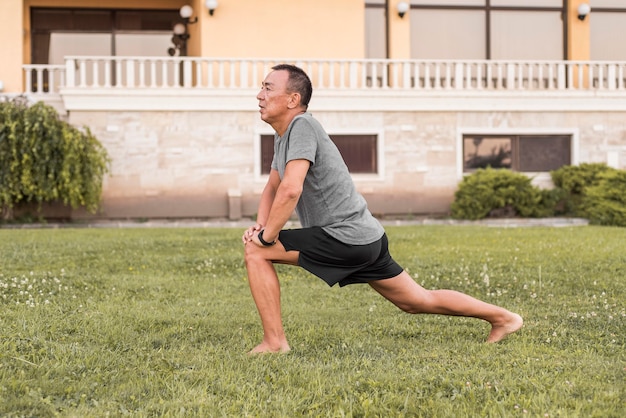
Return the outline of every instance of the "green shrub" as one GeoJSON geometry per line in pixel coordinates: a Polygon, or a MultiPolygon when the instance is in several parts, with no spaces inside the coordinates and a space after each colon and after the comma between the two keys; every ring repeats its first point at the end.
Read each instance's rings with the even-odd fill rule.
{"type": "Polygon", "coordinates": [[[626,226],[626,171],[613,169],[600,174],[597,178],[596,184],[585,188],[585,195],[582,201],[580,211],[588,218],[591,223],[602,225],[622,226],[626,226]]]}
{"type": "Polygon", "coordinates": [[[61,120],[54,108],[41,102],[29,106],[24,98],[18,98],[11,101],[0,102],[0,206],[6,214],[15,206],[35,201],[40,207],[43,202],[61,202],[74,208],[84,207],[93,214],[98,209],[102,190],[102,180],[108,169],[109,158],[104,148],[88,129],[80,130],[61,120]]]}
{"type": "Polygon", "coordinates": [[[554,215],[554,207],[561,196],[559,191],[549,190],[542,190],[532,185],[530,178],[523,174],[504,169],[495,169],[487,168],[478,170],[474,173],[464,178],[455,194],[455,199],[451,207],[452,218],[476,220],[498,213],[508,216],[541,217],[554,215]]]}
{"type": "Polygon", "coordinates": [[[562,190],[563,199],[562,204],[564,213],[576,216],[584,216],[581,210],[581,208],[587,188],[598,185],[601,177],[604,173],[610,172],[616,170],[603,163],[582,163],[579,165],[568,165],[550,172],[555,187],[562,190]]]}

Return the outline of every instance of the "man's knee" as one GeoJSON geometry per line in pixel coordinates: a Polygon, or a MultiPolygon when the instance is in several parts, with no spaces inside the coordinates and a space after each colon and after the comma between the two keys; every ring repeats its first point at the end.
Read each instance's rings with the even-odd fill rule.
{"type": "Polygon", "coordinates": [[[257,247],[254,243],[250,242],[244,246],[244,259],[246,263],[251,262],[249,261],[254,261],[255,258],[258,258],[258,249],[257,247]]]}

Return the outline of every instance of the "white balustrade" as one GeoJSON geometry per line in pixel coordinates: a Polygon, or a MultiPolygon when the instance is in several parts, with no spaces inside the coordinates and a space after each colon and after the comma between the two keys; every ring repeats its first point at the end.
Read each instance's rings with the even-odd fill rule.
{"type": "Polygon", "coordinates": [[[64,65],[24,65],[25,92],[40,94],[58,94],[61,88],[102,89],[256,89],[273,65],[283,62],[290,62],[300,66],[310,75],[315,89],[332,90],[401,90],[408,91],[425,90],[471,90],[478,91],[521,90],[530,91],[553,90],[599,90],[626,91],[626,62],[571,61],[417,60],[288,60],[266,59],[223,59],[196,57],[127,57],[69,56],[64,65]]]}

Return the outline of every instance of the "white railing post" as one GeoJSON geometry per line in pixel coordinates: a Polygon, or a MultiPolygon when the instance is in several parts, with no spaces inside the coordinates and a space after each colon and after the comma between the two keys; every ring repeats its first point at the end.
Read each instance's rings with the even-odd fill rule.
{"type": "Polygon", "coordinates": [[[515,81],[515,64],[511,63],[507,63],[506,66],[506,79],[505,84],[507,89],[511,90],[516,88],[515,81]]]}
{"type": "Polygon", "coordinates": [[[606,89],[607,86],[606,85],[604,77],[604,67],[602,64],[598,64],[598,72],[597,76],[598,82],[598,89],[606,89]]]}
{"type": "Polygon", "coordinates": [[[104,82],[103,86],[106,88],[110,88],[112,86],[112,82],[111,69],[112,64],[109,60],[104,60],[103,64],[104,66],[104,82]]]}
{"type": "Polygon", "coordinates": [[[444,62],[443,65],[444,65],[445,73],[445,85],[443,86],[445,89],[449,89],[452,87],[451,84],[451,77],[452,79],[451,72],[451,64],[447,62],[444,62]]]}
{"type": "MultiPolygon", "coordinates": [[[[466,87],[471,88],[471,79],[468,73],[467,80],[464,80],[464,63],[455,63],[454,86],[456,90],[460,90],[466,87]]],[[[467,67],[469,71],[469,64],[467,67]]]]}
{"type": "Polygon", "coordinates": [[[440,65],[439,63],[435,63],[434,88],[436,89],[440,89],[441,87],[441,70],[440,65]]]}
{"type": "Polygon", "coordinates": [[[65,62],[66,68],[66,86],[69,87],[75,87],[75,64],[76,66],[75,60],[70,58],[71,59],[66,59],[66,64],[65,62]]]}
{"type": "Polygon", "coordinates": [[[66,74],[65,70],[59,70],[59,75],[60,73],[59,80],[59,87],[65,87],[66,85],[66,74]]]}
{"type": "Polygon", "coordinates": [[[126,72],[125,76],[126,79],[126,83],[125,87],[130,88],[136,87],[135,86],[135,61],[130,58],[126,60],[126,72]]]}
{"type": "Polygon", "coordinates": [[[350,61],[349,66],[349,88],[353,89],[357,87],[358,74],[357,70],[357,66],[355,62],[354,61],[350,61]]]}
{"type": "Polygon", "coordinates": [[[189,60],[185,60],[181,63],[183,63],[183,87],[188,88],[192,87],[192,70],[191,61],[189,60]]]}
{"type": "Polygon", "coordinates": [[[25,78],[26,76],[25,83],[25,90],[28,94],[32,92],[32,75],[33,69],[31,68],[26,68],[25,71],[25,78]]]}
{"type": "Polygon", "coordinates": [[[80,60],[79,61],[79,70],[80,78],[79,87],[87,87],[87,59],[82,59],[80,60]]]}
{"type": "Polygon", "coordinates": [[[56,71],[54,68],[49,68],[48,71],[48,93],[54,93],[56,89],[55,87],[55,83],[56,71]]]}
{"type": "Polygon", "coordinates": [[[608,64],[607,67],[607,88],[610,90],[616,90],[616,69],[614,64],[608,64]]]}
{"type": "Polygon", "coordinates": [[[147,60],[143,59],[139,62],[139,74],[138,72],[139,78],[139,87],[142,88],[146,86],[145,79],[145,74],[146,70],[145,67],[146,61],[147,60]]]}
{"type": "Polygon", "coordinates": [[[557,89],[562,90],[564,90],[566,86],[565,66],[562,62],[557,65],[557,89]]]}
{"type": "Polygon", "coordinates": [[[416,89],[420,89],[421,88],[420,83],[420,76],[421,78],[420,69],[420,64],[416,62],[416,63],[413,64],[413,70],[414,86],[412,86],[416,89]]]}

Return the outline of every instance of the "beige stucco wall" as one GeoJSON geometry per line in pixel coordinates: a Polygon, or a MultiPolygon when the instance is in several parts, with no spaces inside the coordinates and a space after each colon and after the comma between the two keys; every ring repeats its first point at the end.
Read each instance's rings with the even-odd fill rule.
{"type": "Polygon", "coordinates": [[[0,39],[2,39],[2,58],[0,61],[0,81],[2,82],[4,92],[21,92],[23,89],[21,68],[23,61],[23,17],[22,0],[2,0],[0,10],[0,39]]]}
{"type": "Polygon", "coordinates": [[[219,6],[212,18],[205,12],[201,18],[201,55],[211,57],[243,57],[336,58],[362,58],[364,54],[364,0],[279,0],[267,1],[229,0],[219,2],[219,6]]]}
{"type": "MultiPolygon", "coordinates": [[[[3,41],[2,51],[3,59],[0,63],[0,78],[4,83],[6,92],[21,92],[23,88],[21,64],[30,63],[30,7],[36,7],[177,9],[184,4],[191,4],[199,21],[190,27],[189,55],[212,57],[293,58],[364,58],[364,0],[268,0],[262,1],[236,0],[220,1],[214,16],[210,16],[202,0],[3,0],[0,3],[0,37],[3,41]]],[[[389,58],[405,59],[410,57],[410,12],[402,19],[398,17],[396,10],[398,0],[390,0],[388,4],[389,10],[389,58]]],[[[576,9],[580,3],[588,0],[568,0],[568,11],[569,43],[568,58],[575,60],[585,60],[589,58],[589,23],[591,15],[583,22],[576,18],[576,9]]]]}
{"type": "Polygon", "coordinates": [[[567,17],[569,30],[568,33],[568,44],[567,59],[572,60],[590,60],[590,22],[592,18],[593,12],[592,12],[582,21],[578,19],[578,13],[577,11],[580,4],[587,3],[593,7],[593,1],[587,0],[567,0],[568,8],[568,13],[567,17]]]}
{"type": "Polygon", "coordinates": [[[390,59],[411,59],[410,19],[410,13],[407,12],[402,19],[398,14],[397,9],[397,5],[401,0],[390,0],[388,3],[388,35],[389,49],[388,54],[390,59]]]}
{"type": "MultiPolygon", "coordinates": [[[[69,122],[79,125],[87,125],[105,146],[113,160],[110,174],[105,181],[103,212],[98,216],[110,218],[189,217],[227,217],[229,213],[229,191],[241,192],[242,216],[253,216],[266,178],[255,172],[255,163],[258,159],[258,134],[271,132],[254,111],[206,112],[90,112],[72,111],[69,122]]],[[[575,162],[618,162],[620,168],[626,168],[626,112],[357,112],[343,113],[312,111],[330,133],[367,132],[378,133],[383,145],[381,162],[383,168],[381,176],[354,176],[358,188],[366,197],[373,212],[380,215],[447,213],[461,175],[459,166],[460,133],[480,126],[485,132],[552,133],[560,132],[574,135],[575,162]]],[[[77,211],[73,217],[85,216],[77,211]]]]}

